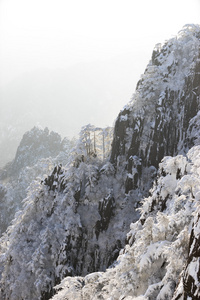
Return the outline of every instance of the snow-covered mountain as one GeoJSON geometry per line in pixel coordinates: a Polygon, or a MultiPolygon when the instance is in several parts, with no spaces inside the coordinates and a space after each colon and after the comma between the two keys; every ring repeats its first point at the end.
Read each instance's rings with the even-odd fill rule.
{"type": "Polygon", "coordinates": [[[144,199],[142,207],[140,208],[141,218],[136,222],[131,224],[131,229],[127,235],[128,243],[121,252],[114,265],[104,272],[96,272],[83,277],[68,277],[63,280],[61,284],[57,286],[58,294],[52,298],[55,300],[65,300],[69,299],[84,300],[89,299],[93,300],[102,299],[124,299],[128,300],[135,299],[141,300],[188,299],[199,299],[199,294],[195,297],[199,290],[199,277],[198,273],[199,267],[199,249],[198,206],[200,198],[200,146],[195,146],[188,152],[186,156],[180,155],[173,157],[165,157],[160,165],[157,179],[153,187],[150,192],[150,196],[144,199]],[[185,298],[181,297],[173,297],[174,290],[178,296],[183,295],[183,289],[181,283],[176,292],[177,286],[181,278],[182,272],[187,264],[183,277],[185,284],[184,288],[187,287],[185,298]],[[195,223],[190,239],[190,233],[195,214],[195,223]],[[188,245],[192,246],[188,258],[188,245]]]}
{"type": "MultiPolygon", "coordinates": [[[[139,81],[131,102],[120,112],[115,125],[110,158],[100,159],[96,152],[96,130],[85,128],[65,167],[59,166],[55,167],[52,173],[41,181],[35,181],[30,188],[22,211],[17,214],[13,222],[1,239],[0,246],[1,298],[10,300],[25,299],[30,300],[63,299],[91,299],[130,300],[199,299],[199,212],[198,203],[200,199],[200,148],[199,144],[200,94],[200,25],[186,25],[176,36],[162,45],[157,45],[144,74],[139,81]]],[[[102,149],[105,148],[106,133],[102,135],[102,149]]]]}
{"type": "Polygon", "coordinates": [[[71,150],[75,144],[75,141],[71,141],[66,138],[62,140],[60,135],[54,131],[49,132],[48,128],[43,129],[35,127],[25,133],[18,147],[14,160],[7,164],[4,168],[0,170],[0,206],[1,210],[0,215],[0,233],[2,234],[6,229],[17,211],[22,208],[22,200],[27,196],[27,189],[33,180],[37,178],[44,178],[48,173],[53,171],[55,165],[59,163],[66,164],[71,150]]]}

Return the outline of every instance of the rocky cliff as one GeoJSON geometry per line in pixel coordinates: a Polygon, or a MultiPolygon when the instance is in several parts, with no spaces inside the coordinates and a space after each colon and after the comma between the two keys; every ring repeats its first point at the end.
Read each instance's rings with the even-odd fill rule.
{"type": "Polygon", "coordinates": [[[200,75],[200,27],[196,25],[186,25],[176,37],[161,45],[157,45],[144,74],[141,78],[131,101],[120,113],[116,121],[110,159],[102,162],[92,153],[87,154],[83,144],[75,149],[66,167],[56,167],[52,173],[41,182],[36,182],[24,203],[24,209],[18,215],[6,234],[1,240],[1,298],[6,299],[50,299],[54,292],[53,287],[68,275],[59,288],[63,290],[53,299],[136,299],[171,299],[178,284],[179,277],[187,260],[187,248],[189,244],[189,228],[198,198],[199,175],[198,170],[198,162],[195,157],[199,152],[199,147],[190,148],[199,143],[200,75]],[[165,157],[158,172],[158,166],[164,156],[177,156],[173,158],[165,157]],[[130,232],[126,237],[130,224],[132,223],[130,232]],[[148,195],[154,181],[154,187],[148,195]],[[70,277],[75,275],[87,277],[70,277]],[[179,246],[182,250],[177,254],[179,246]],[[121,255],[117,258],[122,247],[121,255]],[[104,272],[111,265],[113,267],[104,272]],[[140,202],[144,199],[142,207],[140,202]]]}
{"type": "Polygon", "coordinates": [[[199,299],[199,247],[198,243],[199,239],[199,227],[198,210],[200,191],[200,179],[199,175],[200,165],[200,146],[196,146],[191,148],[187,155],[180,155],[173,157],[165,157],[159,166],[158,175],[153,187],[150,192],[150,196],[144,199],[140,211],[141,216],[137,222],[131,223],[129,232],[127,236],[128,243],[120,253],[115,263],[104,272],[96,272],[83,277],[66,277],[57,288],[58,294],[53,297],[54,300],[65,300],[69,299],[84,300],[89,299],[93,300],[102,299],[148,300],[195,299],[199,299]],[[194,215],[196,215],[191,236],[190,235],[194,215]],[[181,282],[184,281],[184,289],[181,282]],[[188,246],[190,248],[188,257],[188,246]]]}
{"type": "Polygon", "coordinates": [[[15,213],[22,208],[22,202],[27,194],[27,189],[33,180],[39,177],[43,178],[47,174],[53,171],[55,164],[60,163],[65,164],[69,157],[69,153],[73,147],[73,141],[66,139],[61,140],[61,136],[55,132],[49,132],[48,128],[43,129],[35,127],[25,133],[18,147],[14,160],[9,163],[3,168],[0,171],[0,183],[2,186],[2,193],[0,193],[0,204],[1,208],[0,217],[0,234],[2,234],[8,226],[14,217],[15,213]]]}
{"type": "Polygon", "coordinates": [[[111,156],[111,162],[115,165],[121,156],[127,163],[127,171],[134,176],[133,180],[127,180],[127,188],[128,190],[141,184],[141,167],[136,167],[133,157],[137,156],[142,162],[142,168],[153,166],[157,168],[159,163],[163,157],[169,155],[173,156],[179,153],[185,153],[195,142],[196,138],[192,130],[195,125],[193,121],[199,110],[200,76],[199,32],[198,27],[192,26],[186,26],[178,35],[176,38],[170,40],[163,45],[158,44],[153,51],[152,58],[143,75],[138,83],[136,91],[130,103],[120,112],[115,125],[115,132],[111,156]],[[133,174],[135,170],[137,168],[137,173],[133,174]]]}

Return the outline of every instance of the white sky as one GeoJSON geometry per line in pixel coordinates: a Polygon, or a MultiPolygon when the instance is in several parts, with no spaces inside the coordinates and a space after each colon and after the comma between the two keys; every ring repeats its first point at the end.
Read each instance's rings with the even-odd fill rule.
{"type": "Polygon", "coordinates": [[[174,35],[187,23],[200,23],[200,0],[170,0],[166,1],[152,0],[122,0],[39,0],[0,0],[0,60],[1,70],[0,79],[2,84],[24,72],[39,68],[52,68],[61,67],[63,68],[81,61],[85,62],[94,60],[105,59],[124,53],[129,52],[136,53],[136,58],[141,51],[140,60],[135,62],[137,64],[142,64],[141,74],[143,70],[144,60],[150,59],[150,54],[155,44],[169,38],[174,35]]]}
{"type": "MultiPolygon", "coordinates": [[[[177,34],[185,24],[191,23],[200,24],[200,0],[170,0],[166,1],[154,0],[42,0],[0,0],[0,87],[4,87],[6,83],[15,80],[15,88],[17,79],[27,75],[21,75],[43,69],[58,70],[54,73],[59,74],[59,69],[68,70],[68,74],[74,70],[75,77],[80,74],[79,82],[83,84],[81,88],[73,78],[69,81],[70,86],[74,86],[78,90],[77,95],[72,88],[68,95],[64,84],[63,90],[59,87],[59,92],[56,91],[57,95],[65,104],[62,109],[66,112],[64,119],[69,122],[61,124],[57,129],[61,132],[63,128],[69,128],[63,135],[77,134],[82,126],[89,123],[99,126],[104,127],[112,124],[118,113],[130,99],[136,84],[150,59],[155,44],[162,42],[177,34]],[[90,70],[89,64],[96,63],[102,62],[102,69],[97,73],[86,74],[83,82],[78,68],[72,66],[88,63],[89,67],[84,69],[90,70]],[[102,78],[109,81],[101,88],[105,92],[100,100],[101,87],[98,81],[103,82],[102,78]],[[115,62],[120,56],[120,67],[114,69],[115,62]],[[96,80],[98,88],[94,93],[95,83],[91,76],[96,80]],[[95,108],[94,102],[98,95],[98,104],[95,108]],[[90,88],[93,84],[90,100],[90,88]],[[85,92],[85,96],[82,97],[81,91],[85,92]],[[131,57],[130,63],[126,61],[131,57]],[[76,121],[74,116],[76,110],[76,121]]],[[[46,103],[54,101],[52,90],[42,82],[44,91],[38,91],[37,81],[35,91],[29,92],[33,95],[28,95],[29,87],[21,88],[21,84],[18,92],[10,86],[0,97],[0,103],[8,103],[7,99],[13,98],[16,104],[19,98],[23,104],[29,96],[33,102],[37,97],[46,103]]],[[[55,115],[60,115],[60,106],[55,109],[55,115]]],[[[14,111],[9,111],[15,121],[14,111]]],[[[49,126],[48,122],[44,119],[44,126],[49,126]]],[[[53,127],[58,120],[56,118],[53,127]]],[[[48,119],[52,119],[51,114],[48,119]]]]}

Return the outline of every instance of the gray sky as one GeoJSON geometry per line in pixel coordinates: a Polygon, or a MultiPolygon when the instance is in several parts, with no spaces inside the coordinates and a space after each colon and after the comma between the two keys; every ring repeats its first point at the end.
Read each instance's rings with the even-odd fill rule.
{"type": "MultiPolygon", "coordinates": [[[[105,115],[105,123],[103,120],[105,113],[103,113],[104,101],[98,108],[88,112],[92,118],[88,123],[97,120],[99,124],[94,125],[101,126],[111,125],[120,109],[129,101],[138,80],[149,60],[155,43],[163,42],[177,33],[186,23],[199,23],[200,17],[200,0],[170,0],[166,1],[154,0],[142,0],[138,1],[130,0],[54,0],[0,0],[0,87],[14,80],[16,86],[18,80],[34,72],[47,69],[51,72],[60,70],[64,71],[76,69],[80,66],[99,65],[102,61],[103,71],[94,73],[95,81],[101,80],[104,73],[107,77],[107,85],[116,84],[116,92],[120,97],[115,96],[114,109],[105,115]],[[127,61],[130,57],[129,72],[124,72],[124,76],[119,76],[112,82],[116,72],[123,72],[123,58],[124,66],[128,69],[127,61]],[[116,69],[114,63],[120,59],[120,68],[116,69]],[[120,95],[120,86],[128,92],[120,95]],[[101,115],[101,123],[96,114],[101,115]]],[[[110,101],[109,110],[113,103],[112,88],[107,93],[106,104],[110,101]]],[[[70,114],[77,109],[77,104],[69,98],[70,114]]],[[[8,90],[2,94],[5,99],[9,98],[10,84],[8,90]]],[[[85,88],[89,89],[85,78],[92,76],[84,73],[85,88]]],[[[82,118],[76,129],[85,124],[86,120],[82,118]]],[[[95,101],[93,93],[89,101],[95,101]]],[[[14,101],[18,101],[18,98],[12,96],[14,101]]],[[[23,98],[21,90],[18,96],[23,98]]],[[[89,67],[84,69],[91,72],[89,67]]],[[[69,83],[73,85],[71,78],[69,83]]],[[[77,82],[75,87],[79,89],[77,82]]],[[[46,89],[48,83],[43,87],[46,89]]],[[[23,85],[21,81],[19,87],[23,85]]]]}
{"type": "Polygon", "coordinates": [[[78,62],[85,62],[102,59],[106,59],[114,56],[128,52],[136,53],[136,58],[141,50],[141,55],[140,60],[136,59],[135,64],[142,64],[141,72],[143,72],[143,61],[147,62],[147,60],[155,44],[164,41],[177,33],[185,23],[198,23],[200,18],[200,0],[170,0],[163,2],[156,0],[149,1],[119,0],[44,0],[0,0],[0,39],[1,45],[0,52],[1,78],[1,83],[8,81],[21,73],[34,69],[43,67],[54,68],[59,67],[64,68],[78,62]]]}

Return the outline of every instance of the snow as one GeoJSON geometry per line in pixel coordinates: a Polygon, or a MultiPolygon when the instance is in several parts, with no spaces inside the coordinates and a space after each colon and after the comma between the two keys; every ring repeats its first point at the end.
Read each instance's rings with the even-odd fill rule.
{"type": "MultiPolygon", "coordinates": [[[[126,107],[126,114],[120,113],[119,121],[133,124],[124,129],[124,141],[119,141],[120,147],[125,150],[116,157],[116,167],[109,162],[110,148],[110,138],[113,131],[111,127],[103,130],[89,124],[82,128],[78,144],[73,150],[65,168],[57,167],[46,178],[34,180],[29,188],[21,211],[16,214],[12,224],[0,240],[1,297],[10,300],[22,299],[33,300],[40,299],[42,293],[46,293],[51,297],[53,287],[57,294],[51,298],[55,300],[66,299],[87,300],[107,299],[114,300],[142,300],[153,299],[157,300],[172,299],[177,294],[183,292],[182,274],[188,258],[188,247],[192,227],[195,238],[199,238],[200,232],[199,211],[200,189],[200,148],[199,143],[200,117],[199,113],[191,119],[187,133],[180,132],[179,148],[181,152],[175,156],[165,156],[160,163],[158,170],[148,162],[152,145],[152,135],[165,129],[166,121],[170,122],[170,114],[165,110],[169,105],[163,101],[172,101],[176,98],[180,101],[184,93],[184,85],[189,76],[194,76],[194,68],[199,52],[199,26],[187,24],[177,36],[163,45],[158,45],[130,103],[126,107]],[[137,180],[143,180],[139,188],[135,187],[125,194],[126,179],[133,180],[141,167],[144,175],[137,180]],[[147,165],[145,168],[139,155],[130,155],[129,149],[139,138],[140,148],[147,165]],[[127,244],[122,246],[121,242],[124,238],[130,219],[132,222],[127,237],[127,244]],[[194,147],[187,151],[189,137],[194,139],[194,147]],[[108,263],[113,254],[116,260],[108,269],[108,263]],[[148,194],[142,198],[148,188],[154,179],[153,186],[148,194]],[[111,202],[113,211],[106,211],[111,202]],[[136,211],[140,200],[142,200],[140,208],[136,211]],[[172,91],[173,97],[165,96],[172,91]],[[55,287],[56,282],[61,280],[60,284],[55,287]],[[134,134],[137,139],[132,141],[134,134]],[[103,205],[105,211],[100,211],[103,205]],[[21,289],[22,282],[25,288],[21,289]]],[[[199,258],[193,258],[188,266],[187,272],[194,279],[195,285],[199,285],[198,276],[199,258]]],[[[51,171],[51,159],[42,162],[42,166],[51,171]]],[[[185,110],[181,106],[177,117],[180,121],[185,110]]],[[[196,246],[194,241],[189,252],[189,256],[196,246]]],[[[32,167],[23,172],[23,176],[32,171],[32,167]]],[[[166,141],[162,141],[162,147],[167,145],[166,141]]]]}
{"type": "MultiPolygon", "coordinates": [[[[100,283],[102,286],[101,295],[102,299],[143,299],[149,299],[149,297],[157,300],[172,299],[175,287],[178,282],[187,258],[189,238],[189,228],[197,209],[196,205],[198,201],[190,192],[191,188],[196,191],[196,196],[200,191],[200,186],[192,179],[196,178],[200,163],[198,158],[200,153],[200,146],[196,146],[190,150],[187,156],[165,157],[160,165],[160,170],[165,171],[163,176],[160,174],[153,189],[152,194],[149,198],[144,199],[141,218],[145,215],[145,221],[142,226],[140,220],[130,226],[131,231],[128,235],[129,243],[122,252],[121,251],[116,264],[105,272],[91,274],[82,279],[85,283],[84,288],[80,287],[79,293],[83,295],[87,289],[88,299],[96,299],[97,288],[100,283]],[[170,194],[170,201],[166,203],[166,210],[160,211],[159,201],[152,208],[152,205],[156,199],[160,199],[160,195],[165,195],[170,194]],[[181,178],[176,178],[177,169],[185,170],[186,167],[188,173],[183,172],[181,178]],[[180,202],[180,207],[176,210],[177,202],[180,202]],[[177,189],[182,196],[177,195],[177,189]],[[133,235],[134,243],[130,240],[133,235]]],[[[73,297],[72,287],[69,283],[72,279],[66,278],[62,287],[63,289],[53,299],[62,299],[62,295],[73,297]],[[66,285],[70,286],[70,292],[66,289],[66,285]],[[63,293],[64,289],[66,294],[63,293]]],[[[196,261],[189,267],[189,273],[198,281],[196,274],[196,261]]],[[[196,228],[198,234],[200,229],[196,228]]]]}
{"type": "Polygon", "coordinates": [[[121,115],[120,118],[120,122],[127,121],[128,117],[127,113],[126,115],[121,115]]]}

